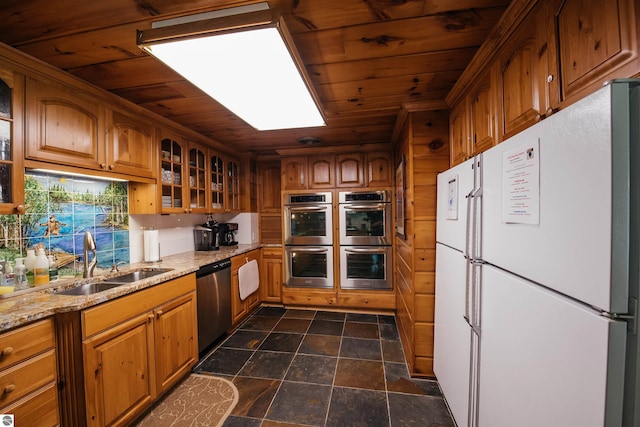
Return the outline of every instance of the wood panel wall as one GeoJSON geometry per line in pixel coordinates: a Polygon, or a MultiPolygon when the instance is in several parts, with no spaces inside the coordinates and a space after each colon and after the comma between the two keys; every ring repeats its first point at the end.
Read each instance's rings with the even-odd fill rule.
{"type": "Polygon", "coordinates": [[[436,197],[436,182],[437,174],[449,168],[449,134],[448,129],[449,111],[438,111],[409,112],[399,136],[396,153],[397,165],[402,157],[406,161],[405,220],[405,238],[396,237],[396,272],[398,325],[409,368],[413,376],[433,376],[433,347],[435,284],[436,197]]]}

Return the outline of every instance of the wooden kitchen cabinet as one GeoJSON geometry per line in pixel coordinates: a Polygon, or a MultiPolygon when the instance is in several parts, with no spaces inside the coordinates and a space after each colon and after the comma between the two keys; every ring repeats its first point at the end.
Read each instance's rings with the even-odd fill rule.
{"type": "Polygon", "coordinates": [[[99,131],[105,129],[105,107],[95,100],[79,91],[45,79],[28,77],[26,83],[26,116],[30,118],[27,126],[26,151],[25,156],[29,159],[97,170],[107,170],[103,152],[105,145],[105,134],[99,131]]]}
{"type": "Polygon", "coordinates": [[[207,182],[209,177],[208,166],[208,153],[207,148],[189,141],[188,148],[188,152],[186,168],[187,171],[185,183],[187,187],[188,197],[188,206],[185,207],[187,213],[205,213],[210,212],[208,198],[208,187],[207,182]]]}
{"type": "Polygon", "coordinates": [[[337,296],[337,305],[342,308],[360,308],[367,309],[390,310],[396,310],[396,298],[395,291],[379,291],[369,292],[362,290],[351,290],[347,291],[339,290],[337,296]]]}
{"type": "Polygon", "coordinates": [[[549,45],[556,57],[555,72],[558,76],[551,84],[551,93],[559,97],[557,101],[563,106],[573,102],[601,87],[604,82],[613,78],[623,78],[636,75],[640,67],[638,48],[638,2],[633,0],[619,0],[615,1],[597,0],[587,2],[579,0],[555,0],[548,2],[541,2],[541,7],[548,11],[544,21],[551,24],[549,35],[552,39],[549,45]]]}
{"type": "Polygon", "coordinates": [[[226,174],[227,190],[226,198],[227,204],[225,208],[225,212],[240,212],[242,207],[241,202],[240,175],[240,165],[238,161],[234,159],[227,160],[227,170],[226,174]]]}
{"type": "Polygon", "coordinates": [[[388,152],[369,152],[365,154],[365,165],[364,169],[365,181],[365,186],[374,189],[384,187],[393,186],[394,180],[393,153],[388,152]]]}
{"type": "Polygon", "coordinates": [[[498,56],[499,75],[502,109],[500,132],[500,140],[506,139],[534,124],[552,112],[549,97],[548,80],[553,80],[554,76],[549,74],[548,63],[548,48],[546,28],[538,10],[533,10],[522,24],[517,33],[513,35],[505,45],[498,56]]]}
{"type": "Polygon", "coordinates": [[[241,321],[260,304],[260,289],[257,291],[249,295],[244,301],[240,299],[239,288],[239,276],[238,271],[241,266],[255,259],[260,267],[261,263],[260,256],[260,250],[257,249],[241,255],[239,255],[231,258],[231,288],[232,324],[235,325],[241,321]]]}
{"type": "Polygon", "coordinates": [[[307,168],[307,157],[284,157],[281,161],[281,169],[282,177],[281,181],[283,190],[302,190],[307,188],[307,179],[308,175],[307,168]]]}
{"type": "Polygon", "coordinates": [[[495,93],[495,87],[492,70],[490,69],[485,76],[480,78],[477,84],[470,93],[468,102],[469,110],[468,109],[471,141],[471,156],[480,153],[492,147],[497,143],[496,126],[497,107],[495,93]]]}
{"type": "Polygon", "coordinates": [[[329,189],[335,187],[335,160],[334,156],[322,155],[324,156],[310,157],[308,159],[308,177],[309,175],[308,186],[309,189],[329,189]]]}
{"type": "Polygon", "coordinates": [[[195,291],[195,274],[190,274],[107,302],[85,310],[81,311],[81,324],[86,422],[88,426],[127,425],[155,401],[157,397],[188,373],[198,360],[195,291]]]}
{"type": "Polygon", "coordinates": [[[267,162],[258,162],[258,177],[259,196],[258,200],[260,213],[280,213],[282,208],[281,193],[281,170],[280,161],[271,161],[267,162]]]}
{"type": "Polygon", "coordinates": [[[290,288],[285,286],[282,291],[282,302],[286,305],[295,305],[313,307],[337,307],[337,294],[335,290],[331,289],[324,290],[318,289],[294,288],[290,288]]]}
{"type": "Polygon", "coordinates": [[[165,130],[161,130],[159,149],[161,154],[159,182],[160,180],[160,213],[180,213],[187,212],[189,207],[185,194],[185,189],[183,180],[185,175],[186,165],[187,141],[180,136],[169,132],[165,130]]]}
{"type": "Polygon", "coordinates": [[[155,144],[155,126],[123,112],[113,110],[108,113],[106,156],[107,169],[111,172],[120,173],[135,176],[152,178],[156,177],[156,168],[157,150],[155,144]]]}
{"type": "Polygon", "coordinates": [[[14,414],[16,425],[60,426],[60,418],[58,406],[57,379],[57,367],[54,332],[52,319],[47,319],[1,334],[0,339],[0,388],[4,391],[0,397],[0,413],[7,414],[14,414]]]}
{"type": "Polygon", "coordinates": [[[363,155],[362,153],[348,153],[346,154],[339,154],[335,156],[336,170],[336,187],[340,188],[345,187],[360,187],[364,186],[363,155]]]}
{"type": "Polygon", "coordinates": [[[225,163],[222,157],[217,152],[209,151],[209,158],[210,188],[210,205],[212,213],[219,212],[223,212],[225,207],[225,163]]]}
{"type": "Polygon", "coordinates": [[[469,142],[470,139],[468,130],[466,100],[464,98],[451,110],[449,131],[450,135],[450,158],[451,167],[464,162],[469,156],[470,151],[469,142]]]}
{"type": "Polygon", "coordinates": [[[260,288],[261,292],[261,298],[263,302],[282,303],[283,268],[282,255],[283,253],[282,248],[268,247],[262,248],[262,262],[260,278],[261,284],[260,288]]]}
{"type": "Polygon", "coordinates": [[[8,69],[0,66],[0,214],[21,214],[25,212],[24,199],[23,137],[23,125],[24,95],[25,80],[23,76],[8,69]]]}

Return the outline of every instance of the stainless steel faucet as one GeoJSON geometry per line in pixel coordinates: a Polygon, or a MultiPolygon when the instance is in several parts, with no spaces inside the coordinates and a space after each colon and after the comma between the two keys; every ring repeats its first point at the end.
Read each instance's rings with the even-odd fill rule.
{"type": "Polygon", "coordinates": [[[93,277],[93,272],[97,264],[96,244],[94,239],[90,232],[86,230],[84,237],[84,268],[83,277],[88,278],[93,277]],[[89,263],[88,258],[89,251],[93,252],[93,259],[89,263]]]}

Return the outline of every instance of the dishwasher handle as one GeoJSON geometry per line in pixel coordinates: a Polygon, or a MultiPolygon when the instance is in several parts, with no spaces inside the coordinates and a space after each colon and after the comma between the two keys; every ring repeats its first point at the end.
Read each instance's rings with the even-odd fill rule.
{"type": "Polygon", "coordinates": [[[205,276],[231,267],[231,259],[225,259],[220,261],[203,266],[196,272],[196,278],[204,277],[205,276]]]}

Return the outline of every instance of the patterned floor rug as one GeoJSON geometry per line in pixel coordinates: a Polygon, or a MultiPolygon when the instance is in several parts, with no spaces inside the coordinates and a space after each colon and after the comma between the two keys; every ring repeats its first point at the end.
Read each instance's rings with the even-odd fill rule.
{"type": "Polygon", "coordinates": [[[193,427],[200,426],[217,427],[221,426],[238,401],[238,392],[235,386],[228,380],[210,375],[196,374],[191,374],[157,404],[152,409],[148,414],[135,425],[139,426],[168,427],[193,427]]]}

